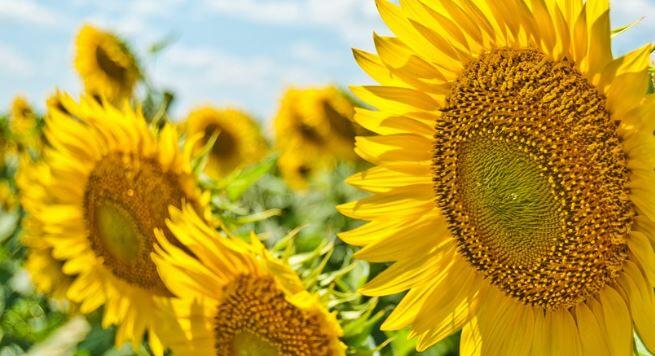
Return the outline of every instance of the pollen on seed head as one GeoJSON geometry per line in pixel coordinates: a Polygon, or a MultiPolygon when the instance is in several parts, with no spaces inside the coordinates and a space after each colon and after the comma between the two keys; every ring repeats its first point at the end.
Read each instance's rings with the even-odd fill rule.
{"type": "Polygon", "coordinates": [[[635,215],[634,206],[626,199],[628,178],[627,158],[616,130],[617,126],[605,106],[606,100],[568,61],[554,62],[537,50],[498,49],[484,54],[469,64],[454,85],[448,98],[448,107],[436,125],[434,156],[434,186],[438,205],[444,213],[454,236],[458,239],[461,253],[496,286],[524,303],[554,309],[568,307],[588,298],[616,279],[627,256],[626,239],[635,215]]]}

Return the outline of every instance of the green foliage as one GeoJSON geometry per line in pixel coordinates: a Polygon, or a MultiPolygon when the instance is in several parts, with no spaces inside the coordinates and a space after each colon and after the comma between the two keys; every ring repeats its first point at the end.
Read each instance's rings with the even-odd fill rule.
{"type": "Polygon", "coordinates": [[[260,180],[263,176],[271,171],[277,162],[277,155],[272,155],[257,163],[234,172],[227,177],[227,178],[220,182],[221,187],[225,192],[226,196],[232,201],[238,200],[246,191],[260,180]]]}
{"type": "Polygon", "coordinates": [[[645,18],[641,18],[636,20],[627,25],[622,26],[615,28],[611,31],[611,36],[614,37],[619,35],[627,31],[640,23],[645,18]]]}
{"type": "MultiPolygon", "coordinates": [[[[44,340],[53,331],[63,324],[67,319],[66,315],[52,307],[46,298],[35,293],[29,288],[25,288],[27,274],[21,267],[25,257],[25,249],[21,244],[19,240],[20,233],[19,222],[21,214],[17,211],[8,212],[4,211],[0,213],[0,354],[21,354],[32,346],[44,340]]],[[[5,177],[2,179],[11,179],[11,177],[5,177]]]]}

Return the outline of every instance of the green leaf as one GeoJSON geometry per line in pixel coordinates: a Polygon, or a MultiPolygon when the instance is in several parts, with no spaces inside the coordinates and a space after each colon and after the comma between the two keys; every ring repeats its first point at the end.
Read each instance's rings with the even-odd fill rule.
{"type": "Polygon", "coordinates": [[[114,342],[116,329],[113,326],[106,329],[102,328],[99,320],[91,320],[92,324],[92,328],[86,338],[78,346],[77,356],[94,355],[103,355],[114,347],[114,342]]]}
{"type": "Polygon", "coordinates": [[[233,201],[238,199],[251,187],[256,183],[265,175],[270,172],[277,162],[277,155],[272,155],[253,165],[247,167],[232,174],[224,180],[225,191],[229,199],[233,201]]]}
{"type": "Polygon", "coordinates": [[[175,42],[176,42],[179,36],[175,34],[168,34],[168,35],[149,46],[148,51],[149,55],[157,55],[165,49],[167,48],[175,42]]]}
{"type": "Polygon", "coordinates": [[[249,215],[236,218],[235,221],[238,224],[244,224],[256,222],[268,219],[275,216],[280,216],[282,213],[280,209],[270,209],[260,212],[254,213],[249,215]]]}
{"type": "Polygon", "coordinates": [[[613,37],[615,37],[624,32],[630,29],[638,24],[642,21],[643,21],[644,17],[640,17],[642,18],[638,19],[627,25],[621,26],[612,30],[611,35],[613,37]]]}

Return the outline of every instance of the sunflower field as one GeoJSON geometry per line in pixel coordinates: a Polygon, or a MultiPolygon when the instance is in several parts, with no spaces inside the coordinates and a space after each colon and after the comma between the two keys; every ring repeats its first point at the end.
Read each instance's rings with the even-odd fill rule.
{"type": "Polygon", "coordinates": [[[652,43],[615,57],[611,41],[630,28],[611,26],[609,0],[376,0],[378,14],[393,35],[374,35],[375,52],[353,49],[354,60],[376,85],[289,87],[280,97],[273,117],[255,119],[247,109],[204,104],[179,117],[170,110],[177,94],[154,85],[126,38],[93,24],[80,25],[71,62],[84,88],[78,93],[53,89],[47,102],[40,105],[18,95],[0,118],[0,355],[234,355],[239,356],[316,355],[648,356],[655,352],[655,100],[651,65],[652,43]]]}

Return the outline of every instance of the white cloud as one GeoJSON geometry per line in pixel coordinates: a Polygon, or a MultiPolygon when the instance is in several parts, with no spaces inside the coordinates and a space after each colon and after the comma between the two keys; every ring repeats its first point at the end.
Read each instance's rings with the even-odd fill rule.
{"type": "Polygon", "coordinates": [[[4,72],[5,74],[14,78],[27,78],[32,76],[35,72],[33,64],[24,56],[16,50],[5,45],[0,44],[0,64],[0,73],[4,72]]]}
{"type": "Polygon", "coordinates": [[[655,2],[652,0],[613,0],[611,8],[613,12],[612,16],[614,26],[624,25],[643,18],[639,26],[642,26],[650,28],[655,28],[655,2]]]}
{"type": "Polygon", "coordinates": [[[339,57],[336,53],[331,53],[310,42],[296,42],[290,48],[290,55],[295,59],[307,64],[326,66],[334,66],[338,65],[339,57]]]}
{"type": "Polygon", "coordinates": [[[81,11],[86,14],[82,21],[94,24],[115,31],[119,34],[131,38],[139,38],[140,41],[146,42],[153,42],[159,40],[165,35],[166,27],[161,25],[167,23],[167,20],[179,14],[180,8],[184,3],[185,0],[135,0],[133,1],[78,1],[75,5],[79,7],[81,11]]]}
{"type": "Polygon", "coordinates": [[[314,26],[332,30],[354,45],[361,45],[369,41],[373,30],[380,28],[380,22],[373,0],[262,0],[206,0],[209,7],[219,13],[265,24],[281,24],[291,26],[314,26]]]}
{"type": "Polygon", "coordinates": [[[209,0],[208,2],[212,8],[218,12],[265,23],[288,23],[296,21],[300,17],[302,8],[301,4],[291,1],[274,1],[248,0],[209,0]]]}
{"type": "Polygon", "coordinates": [[[168,65],[183,70],[191,71],[199,76],[192,79],[196,81],[209,82],[218,85],[229,85],[235,87],[257,87],[262,85],[270,74],[275,71],[275,66],[273,62],[270,58],[264,57],[242,58],[218,51],[213,49],[201,47],[190,47],[174,46],[164,52],[162,60],[168,65]]]}
{"type": "Polygon", "coordinates": [[[59,15],[53,11],[31,0],[0,0],[0,20],[5,19],[42,26],[52,27],[59,24],[59,15]]]}
{"type": "Polygon", "coordinates": [[[254,56],[241,56],[206,47],[174,45],[162,54],[152,71],[153,78],[158,85],[172,89],[177,93],[178,99],[175,114],[182,115],[195,105],[209,102],[215,105],[230,105],[248,109],[262,117],[269,117],[276,108],[276,102],[283,89],[290,85],[305,85],[325,83],[329,80],[320,71],[264,55],[254,56]]]}

